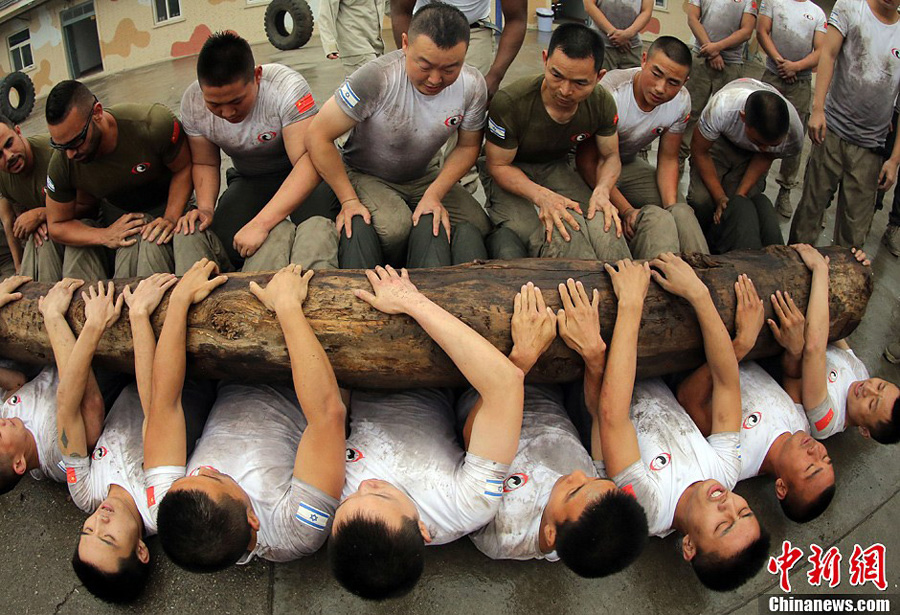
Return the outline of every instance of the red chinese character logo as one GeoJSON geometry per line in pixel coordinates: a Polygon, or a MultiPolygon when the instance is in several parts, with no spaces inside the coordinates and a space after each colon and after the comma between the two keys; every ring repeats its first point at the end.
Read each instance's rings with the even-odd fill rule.
{"type": "Polygon", "coordinates": [[[810,547],[812,553],[808,559],[813,567],[807,574],[809,584],[813,586],[820,586],[822,581],[828,581],[830,589],[836,587],[840,584],[841,577],[840,566],[842,555],[836,546],[832,546],[826,553],[817,544],[811,544],[810,547]]]}
{"type": "Polygon", "coordinates": [[[887,587],[885,565],[885,546],[879,542],[864,550],[856,543],[849,559],[850,583],[854,586],[860,586],[870,581],[880,590],[884,591],[887,587]]]}
{"type": "Polygon", "coordinates": [[[767,568],[771,574],[780,574],[780,586],[783,592],[789,593],[791,589],[789,578],[789,573],[792,568],[803,556],[803,552],[801,549],[792,547],[791,542],[785,539],[782,546],[782,554],[777,557],[774,556],[770,557],[767,568]]]}

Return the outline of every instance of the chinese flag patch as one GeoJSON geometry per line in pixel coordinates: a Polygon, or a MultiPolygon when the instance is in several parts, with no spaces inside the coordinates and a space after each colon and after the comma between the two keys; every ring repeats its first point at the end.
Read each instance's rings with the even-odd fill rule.
{"type": "Polygon", "coordinates": [[[75,484],[77,481],[76,473],[74,468],[66,468],[66,478],[68,484],[75,484]]]}
{"type": "Polygon", "coordinates": [[[313,108],[315,104],[312,94],[308,93],[296,102],[295,105],[299,113],[303,114],[313,108]]]}
{"type": "Polygon", "coordinates": [[[818,431],[822,430],[829,425],[834,416],[834,412],[832,408],[830,408],[827,414],[820,420],[816,421],[815,426],[818,431]]]}
{"type": "Polygon", "coordinates": [[[623,487],[622,486],[622,491],[632,497],[636,499],[636,495],[633,488],[633,485],[630,483],[623,487]]]}
{"type": "Polygon", "coordinates": [[[151,486],[146,489],[147,505],[148,507],[152,507],[156,504],[155,495],[155,486],[151,486]]]}
{"type": "Polygon", "coordinates": [[[179,121],[176,119],[173,125],[173,130],[171,140],[173,144],[177,142],[181,130],[179,121]]]}
{"type": "Polygon", "coordinates": [[[617,125],[619,118],[618,114],[617,113],[614,117],[613,122],[614,125],[617,125]]]}

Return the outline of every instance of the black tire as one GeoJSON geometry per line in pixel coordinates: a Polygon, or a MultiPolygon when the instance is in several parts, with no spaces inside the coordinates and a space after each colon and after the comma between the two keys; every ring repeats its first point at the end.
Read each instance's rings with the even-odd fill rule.
{"type": "Polygon", "coordinates": [[[299,48],[306,44],[312,36],[314,21],[313,14],[306,0],[272,0],[265,12],[264,25],[267,38],[272,45],[281,50],[290,50],[299,48]],[[285,17],[289,13],[294,24],[292,30],[288,32],[285,26],[285,17]]]}
{"type": "Polygon", "coordinates": [[[23,122],[33,109],[35,102],[35,89],[32,81],[24,72],[16,71],[6,76],[0,83],[0,112],[15,123],[23,122]],[[13,89],[17,92],[19,102],[17,106],[13,106],[10,100],[10,94],[13,89]]]}

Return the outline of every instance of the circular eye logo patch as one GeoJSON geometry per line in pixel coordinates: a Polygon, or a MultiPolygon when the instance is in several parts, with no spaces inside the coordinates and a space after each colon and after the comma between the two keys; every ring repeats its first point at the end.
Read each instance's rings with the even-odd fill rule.
{"type": "Polygon", "coordinates": [[[151,162],[143,162],[137,164],[132,168],[131,172],[134,174],[141,174],[145,172],[151,168],[151,162]]]}
{"type": "Polygon", "coordinates": [[[833,383],[836,382],[837,378],[837,374],[835,370],[831,370],[829,373],[828,378],[829,383],[833,383]]]}
{"type": "Polygon", "coordinates": [[[504,483],[503,492],[510,492],[515,490],[524,485],[528,482],[528,476],[523,473],[517,473],[508,477],[504,483]]]}
{"type": "Polygon", "coordinates": [[[462,121],[463,117],[462,115],[456,115],[449,117],[445,120],[444,124],[449,127],[455,127],[459,125],[462,121]]]}
{"type": "Polygon", "coordinates": [[[896,48],[892,48],[891,53],[896,59],[900,59],[900,49],[896,48]]]}
{"type": "Polygon", "coordinates": [[[754,412],[747,416],[743,422],[742,427],[749,430],[756,426],[760,422],[761,418],[761,413],[757,411],[758,412],[754,412]]]}
{"type": "Polygon", "coordinates": [[[9,398],[8,403],[11,405],[17,405],[22,401],[20,396],[18,394],[14,394],[9,398]]]}
{"type": "Polygon", "coordinates": [[[581,133],[574,135],[571,137],[571,141],[577,143],[578,143],[582,142],[587,139],[590,135],[589,133],[581,133]]]}
{"type": "Polygon", "coordinates": [[[814,20],[814,17],[810,14],[807,13],[803,16],[808,20],[814,20]]]}
{"type": "Polygon", "coordinates": [[[356,462],[364,458],[363,453],[357,449],[353,448],[346,448],[346,462],[356,462]]]}
{"type": "Polygon", "coordinates": [[[268,131],[266,132],[260,133],[257,137],[258,142],[262,143],[270,141],[276,137],[277,133],[273,131],[268,131]]]}
{"type": "Polygon", "coordinates": [[[668,452],[657,455],[651,462],[650,465],[651,470],[658,471],[664,468],[670,464],[671,460],[671,456],[668,452]]]}
{"type": "Polygon", "coordinates": [[[109,452],[107,448],[100,446],[102,447],[97,447],[94,451],[92,455],[92,460],[97,461],[106,456],[109,452]]]}
{"type": "Polygon", "coordinates": [[[653,130],[654,134],[658,135],[662,135],[665,130],[666,129],[662,127],[658,127],[653,130]]]}

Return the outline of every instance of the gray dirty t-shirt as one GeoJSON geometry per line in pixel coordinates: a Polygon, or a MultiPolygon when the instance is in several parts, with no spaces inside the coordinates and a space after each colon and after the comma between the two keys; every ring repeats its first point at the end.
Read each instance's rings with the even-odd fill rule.
{"type": "MultiPolygon", "coordinates": [[[[480,552],[494,559],[545,559],[556,562],[559,558],[555,551],[545,553],[540,550],[539,533],[542,516],[556,482],[562,476],[580,470],[590,477],[597,477],[598,473],[590,455],[582,445],[577,432],[563,407],[563,394],[560,387],[549,385],[526,385],[523,420],[518,449],[503,487],[504,494],[498,513],[491,522],[469,536],[480,552]]],[[[461,398],[457,405],[458,425],[461,429],[479,396],[477,392],[470,389],[461,398]]]]}
{"type": "Polygon", "coordinates": [[[386,393],[353,391],[351,402],[350,436],[347,441],[346,478],[342,500],[356,492],[363,481],[370,479],[384,480],[405,493],[414,503],[432,539],[428,545],[446,544],[472,532],[488,523],[496,514],[503,496],[503,484],[510,466],[468,453],[459,445],[455,431],[455,418],[451,395],[448,390],[425,388],[386,393]]]}
{"type": "Polygon", "coordinates": [[[713,434],[705,439],[686,411],[680,406],[671,390],[658,378],[636,382],[633,393],[630,416],[636,430],[641,459],[612,478],[619,488],[633,492],[647,515],[650,536],[665,536],[671,533],[676,508],[679,498],[690,485],[699,481],[716,479],[727,489],[733,489],[741,470],[740,440],[737,432],[713,434]]]}
{"type": "MultiPolygon", "coordinates": [[[[621,30],[630,27],[640,13],[641,5],[641,0],[596,0],[596,5],[615,28],[621,30]]],[[[610,44],[607,35],[593,21],[591,24],[592,28],[600,34],[607,46],[610,44]]],[[[638,32],[631,40],[631,47],[635,48],[643,46],[638,32]]]]}
{"type": "Polygon", "coordinates": [[[883,24],[874,15],[865,0],[837,0],[829,19],[830,27],[836,28],[844,37],[843,45],[836,59],[831,86],[826,99],[824,110],[828,128],[843,139],[857,146],[872,149],[884,144],[900,85],[900,21],[892,25],[883,24]]]}
{"type": "Polygon", "coordinates": [[[283,131],[285,127],[315,115],[318,109],[306,80],[294,70],[278,64],[263,64],[257,100],[249,116],[235,125],[215,115],[206,108],[199,82],[195,81],[184,93],[181,103],[181,114],[182,124],[188,136],[201,136],[213,143],[232,158],[234,168],[242,175],[248,176],[290,172],[292,165],[284,144],[283,131]]]}
{"type": "MultiPolygon", "coordinates": [[[[744,14],[757,15],[757,0],[689,0],[689,4],[700,7],[701,12],[700,21],[707,33],[711,42],[717,42],[726,38],[739,29],[744,14]]],[[[723,60],[729,64],[743,64],[743,54],[746,43],[728,49],[722,50],[720,54],[723,60]]],[[[700,48],[699,41],[694,40],[694,52],[699,54],[700,48]]]]}
{"type": "MultiPolygon", "coordinates": [[[[779,53],[788,61],[799,61],[812,53],[815,32],[826,32],[826,17],[823,10],[811,0],[761,0],[759,7],[759,15],[763,15],[772,19],[771,36],[772,40],[779,53]]],[[[767,57],[765,69],[774,74],[778,74],[777,66],[773,58],[767,57]]],[[[812,69],[807,69],[797,73],[797,79],[811,80],[812,69]]]]}
{"type": "Polygon", "coordinates": [[[749,151],[768,154],[779,158],[799,154],[802,148],[804,135],[802,123],[795,107],[791,104],[772,86],[754,79],[744,78],[732,81],[713,95],[700,115],[698,127],[702,136],[712,142],[723,136],[739,148],[749,151]],[[779,145],[761,147],[750,141],[746,135],[744,122],[740,115],[744,108],[748,97],[754,92],[762,90],[769,91],[784,99],[790,116],[790,128],[784,140],[779,145]]]}
{"type": "Polygon", "coordinates": [[[459,131],[481,131],[484,126],[487,102],[487,88],[483,76],[473,67],[466,64],[455,82],[437,94],[430,97],[417,91],[407,76],[404,51],[397,50],[368,63],[352,74],[335,92],[334,99],[345,114],[358,123],[351,131],[343,152],[344,161],[355,170],[390,182],[403,183],[419,179],[425,175],[431,160],[453,133],[459,131]]]}

